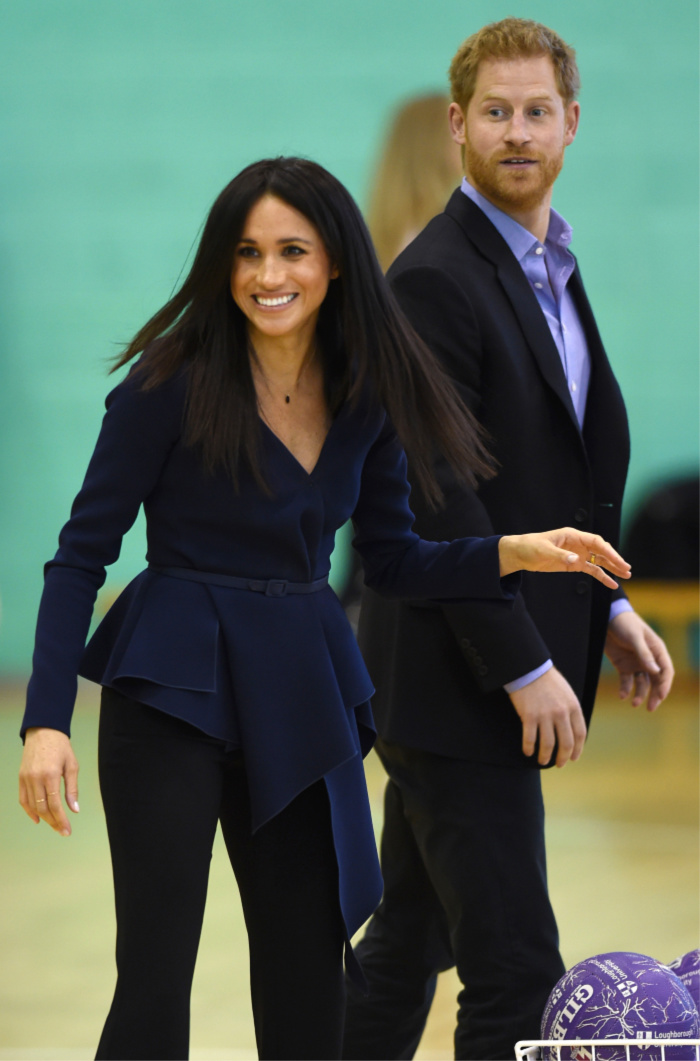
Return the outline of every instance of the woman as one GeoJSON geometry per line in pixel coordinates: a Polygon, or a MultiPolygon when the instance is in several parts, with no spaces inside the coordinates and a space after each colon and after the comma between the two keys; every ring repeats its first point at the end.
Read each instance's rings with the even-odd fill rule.
{"type": "Polygon", "coordinates": [[[377,255],[384,271],[435,215],[442,212],[449,197],[462,180],[463,172],[460,149],[451,138],[448,121],[449,96],[435,93],[415,97],[404,102],[393,114],[377,161],[368,199],[367,221],[377,255]]]}
{"type": "Polygon", "coordinates": [[[401,437],[430,496],[440,501],[432,475],[431,435],[466,478],[490,472],[475,426],[392,302],[356,206],[336,179],[312,162],[281,158],[250,165],[220,194],[211,211],[190,273],[179,292],[137,334],[118,364],[143,356],[107,399],[107,412],[87,476],[46,577],[23,731],[27,737],[19,787],[25,812],[65,835],[70,831],[60,798],[63,776],[68,806],[76,811],[76,765],[68,735],[77,672],[103,685],[100,727],[100,779],[112,854],[118,925],[118,983],[98,1051],[99,1058],[183,1058],[188,1051],[190,989],[205,901],[208,865],[219,820],[242,896],[251,949],[251,988],[259,1055],[264,1058],[338,1058],[344,1005],[342,949],[352,975],[360,976],[347,941],[379,901],[381,886],[360,759],[372,743],[371,686],[344,615],[326,580],[335,530],[352,516],[368,583],[386,594],[445,597],[487,595],[510,605],[515,570],[584,570],[613,586],[596,561],[625,577],[629,568],[603,540],[572,531],[437,544],[422,542],[412,532],[401,437]],[[127,587],[83,651],[95,595],[142,503],[147,516],[148,568],[127,587]]]}

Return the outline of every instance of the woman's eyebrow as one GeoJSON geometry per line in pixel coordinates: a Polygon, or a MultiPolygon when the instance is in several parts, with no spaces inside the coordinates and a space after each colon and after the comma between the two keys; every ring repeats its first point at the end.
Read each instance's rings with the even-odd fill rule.
{"type": "MultiPolygon", "coordinates": [[[[296,243],[300,242],[308,245],[312,245],[312,241],[299,236],[295,236],[291,237],[285,237],[275,241],[279,244],[296,243]]],[[[239,241],[240,243],[251,244],[256,244],[258,241],[250,237],[242,237],[239,241]]]]}

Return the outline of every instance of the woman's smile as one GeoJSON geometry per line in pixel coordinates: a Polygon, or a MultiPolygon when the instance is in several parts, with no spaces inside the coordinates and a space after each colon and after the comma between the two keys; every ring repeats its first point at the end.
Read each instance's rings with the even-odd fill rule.
{"type": "Polygon", "coordinates": [[[297,296],[296,292],[291,294],[273,297],[267,297],[260,295],[254,295],[253,297],[257,304],[263,307],[273,309],[288,306],[297,296]]]}
{"type": "Polygon", "coordinates": [[[321,236],[307,217],[277,197],[266,194],[251,208],[235,251],[231,274],[231,292],[234,300],[248,320],[250,337],[255,345],[256,336],[271,339],[298,340],[308,346],[314,334],[319,311],[327,292],[329,283],[339,273],[330,260],[321,236]]]}

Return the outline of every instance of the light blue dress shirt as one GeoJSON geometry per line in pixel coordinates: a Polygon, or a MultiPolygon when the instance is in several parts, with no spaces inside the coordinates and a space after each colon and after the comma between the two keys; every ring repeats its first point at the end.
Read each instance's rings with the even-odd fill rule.
{"type": "MultiPolygon", "coordinates": [[[[590,356],[584,331],[567,284],[575,268],[575,259],[568,249],[572,236],[572,229],[562,216],[552,209],[546,237],[543,244],[530,232],[484,197],[464,177],[461,187],[462,192],[482,210],[506,242],[525,273],[545,317],[559,354],[579,426],[583,426],[590,375],[590,356]]],[[[554,665],[549,659],[539,667],[505,686],[506,692],[511,693],[531,683],[554,665]]],[[[622,611],[633,610],[628,601],[623,599],[612,602],[609,621],[622,611]]]]}

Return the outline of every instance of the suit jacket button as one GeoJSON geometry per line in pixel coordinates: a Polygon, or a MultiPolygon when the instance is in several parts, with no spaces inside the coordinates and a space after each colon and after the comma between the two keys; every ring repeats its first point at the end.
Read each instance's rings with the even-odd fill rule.
{"type": "Polygon", "coordinates": [[[485,676],[488,672],[488,667],[484,665],[481,665],[478,669],[478,674],[481,676],[485,676]]]}
{"type": "Polygon", "coordinates": [[[461,644],[464,649],[467,649],[471,647],[471,642],[468,638],[464,638],[461,640],[461,644]]]}
{"type": "Polygon", "coordinates": [[[581,523],[585,522],[588,517],[588,512],[585,508],[581,507],[576,510],[574,518],[576,522],[581,523]]]}
{"type": "Polygon", "coordinates": [[[587,594],[590,589],[590,582],[582,580],[576,583],[576,592],[581,595],[587,594]]]}

